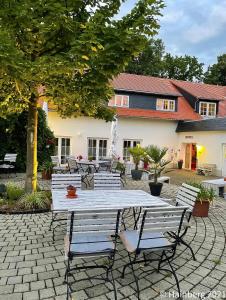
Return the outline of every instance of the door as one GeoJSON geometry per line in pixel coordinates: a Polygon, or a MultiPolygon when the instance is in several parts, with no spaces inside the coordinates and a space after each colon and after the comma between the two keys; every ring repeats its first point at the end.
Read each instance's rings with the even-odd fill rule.
{"type": "Polygon", "coordinates": [[[223,144],[223,149],[222,153],[223,151],[222,166],[222,176],[226,176],[226,144],[223,144]]]}
{"type": "Polygon", "coordinates": [[[186,144],[185,153],[185,169],[190,169],[191,161],[191,144],[186,144]]]}

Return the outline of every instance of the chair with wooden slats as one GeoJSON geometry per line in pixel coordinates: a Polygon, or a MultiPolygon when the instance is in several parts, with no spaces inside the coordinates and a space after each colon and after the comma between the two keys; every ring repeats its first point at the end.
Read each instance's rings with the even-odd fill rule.
{"type": "MultiPolygon", "coordinates": [[[[187,205],[188,209],[186,213],[186,217],[184,220],[183,226],[184,230],[179,237],[181,245],[182,244],[189,248],[192,254],[193,260],[196,260],[194,252],[191,246],[186,242],[185,242],[183,238],[186,234],[190,226],[189,225],[190,219],[191,221],[192,212],[200,190],[197,188],[188,184],[183,183],[181,187],[179,189],[177,193],[175,201],[176,201],[175,205],[178,206],[182,206],[187,205]]],[[[168,201],[166,202],[173,201],[172,199],[162,199],[168,201]]]]}
{"type": "MultiPolygon", "coordinates": [[[[67,263],[66,264],[65,281],[67,285],[67,300],[73,291],[73,286],[74,282],[69,281],[67,277],[71,276],[75,280],[76,276],[72,275],[79,270],[90,269],[104,269],[106,272],[106,276],[96,276],[88,279],[93,279],[102,280],[111,283],[114,289],[115,300],[117,298],[117,294],[112,269],[114,264],[119,227],[121,216],[121,210],[112,209],[106,210],[75,211],[69,214],[69,218],[67,234],[65,237],[65,254],[67,263]],[[81,265],[81,260],[77,266],[76,262],[76,258],[88,258],[93,260],[87,264],[81,265]],[[105,258],[105,261],[101,264],[94,261],[101,257],[105,258]]],[[[79,282],[80,280],[75,281],[79,282]]]]}
{"type": "Polygon", "coordinates": [[[9,173],[11,171],[15,171],[16,165],[15,167],[17,156],[17,154],[13,153],[6,153],[4,157],[4,160],[0,162],[0,169],[6,171],[4,172],[9,173]]]}
{"type": "MultiPolygon", "coordinates": [[[[65,196],[67,193],[67,186],[72,185],[76,187],[77,189],[81,189],[81,175],[79,174],[52,174],[51,189],[52,190],[65,190],[65,196]]],[[[52,227],[54,222],[66,221],[68,219],[65,217],[57,218],[58,215],[61,214],[59,215],[65,214],[65,211],[54,211],[52,208],[52,219],[50,225],[50,230],[52,227]]],[[[53,227],[53,242],[55,239],[55,231],[56,227],[60,226],[60,224],[53,227]]]]}
{"type": "MultiPolygon", "coordinates": [[[[130,266],[132,269],[136,284],[138,297],[139,299],[139,283],[134,270],[134,265],[137,264],[145,263],[145,266],[152,262],[158,261],[158,271],[162,270],[169,272],[174,276],[179,294],[181,296],[178,278],[171,262],[175,256],[176,248],[179,243],[177,238],[180,234],[187,207],[176,207],[169,207],[155,208],[145,208],[142,213],[137,230],[126,230],[121,232],[120,235],[122,242],[128,253],[129,261],[124,267],[122,273],[122,278],[124,278],[126,268],[130,266]],[[155,258],[147,254],[160,251],[161,255],[155,258]],[[172,239],[168,234],[168,232],[174,232],[175,236],[172,239]],[[169,265],[170,269],[166,269],[166,261],[169,265]],[[142,259],[139,257],[142,255],[142,259]]],[[[144,267],[141,271],[145,271],[144,267]]]]}
{"type": "Polygon", "coordinates": [[[53,164],[53,173],[67,173],[69,170],[68,166],[61,166],[60,164],[59,157],[57,156],[51,156],[51,161],[53,164]]]}
{"type": "Polygon", "coordinates": [[[121,181],[120,174],[116,173],[95,173],[94,176],[94,190],[117,190],[121,189],[121,181]]]}

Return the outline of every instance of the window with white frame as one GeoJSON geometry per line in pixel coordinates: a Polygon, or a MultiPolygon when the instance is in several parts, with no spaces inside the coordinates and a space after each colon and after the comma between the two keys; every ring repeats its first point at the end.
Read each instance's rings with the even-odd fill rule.
{"type": "Polygon", "coordinates": [[[55,139],[55,155],[57,155],[61,164],[65,164],[68,156],[70,156],[71,152],[71,142],[70,138],[60,137],[59,137],[55,139]]]}
{"type": "Polygon", "coordinates": [[[200,102],[199,107],[199,114],[205,117],[215,117],[216,115],[216,103],[212,102],[200,102]]]}
{"type": "Polygon", "coordinates": [[[125,95],[114,95],[110,100],[108,104],[108,106],[123,107],[129,107],[129,96],[125,95]]]}
{"type": "Polygon", "coordinates": [[[139,144],[140,144],[142,143],[138,140],[124,140],[123,143],[123,160],[126,161],[130,161],[130,158],[131,156],[129,152],[129,148],[131,148],[135,147],[139,144]]]}
{"type": "Polygon", "coordinates": [[[175,111],[175,100],[163,99],[157,99],[156,104],[156,110],[169,111],[175,111]]]}
{"type": "Polygon", "coordinates": [[[98,157],[98,159],[102,159],[107,157],[107,139],[89,138],[88,139],[88,157],[89,157],[96,160],[98,157]]]}

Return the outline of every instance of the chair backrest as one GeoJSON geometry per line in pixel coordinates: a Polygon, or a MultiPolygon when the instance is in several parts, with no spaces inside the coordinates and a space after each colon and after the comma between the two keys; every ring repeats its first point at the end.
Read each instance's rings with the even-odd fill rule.
{"type": "Polygon", "coordinates": [[[173,232],[177,235],[179,235],[185,214],[188,207],[183,206],[167,206],[169,207],[151,208],[147,208],[143,210],[143,216],[141,217],[141,221],[138,225],[139,235],[139,239],[138,243],[137,248],[139,248],[140,241],[148,239],[155,239],[164,238],[159,234],[164,234],[168,232],[173,232]],[[152,233],[149,237],[145,233],[152,233]]]}
{"type": "Polygon", "coordinates": [[[6,153],[4,159],[4,161],[14,163],[16,162],[17,154],[11,153],[6,153]]]}
{"type": "Polygon", "coordinates": [[[95,173],[94,176],[94,189],[97,190],[117,190],[121,189],[121,181],[120,174],[116,173],[95,173]]]}
{"type": "Polygon", "coordinates": [[[67,229],[70,233],[74,233],[77,235],[82,235],[86,232],[86,235],[91,235],[91,236],[100,234],[111,235],[117,235],[119,230],[119,226],[121,218],[121,210],[113,209],[104,209],[102,210],[89,210],[75,211],[70,214],[69,219],[70,224],[67,229]]]}
{"type": "Polygon", "coordinates": [[[70,173],[74,173],[78,171],[78,166],[76,160],[71,158],[68,158],[67,160],[70,173]]]}
{"type": "Polygon", "coordinates": [[[58,156],[51,156],[51,160],[54,166],[59,166],[60,165],[59,158],[58,156]]]}
{"type": "Polygon", "coordinates": [[[183,183],[181,187],[179,189],[176,196],[176,203],[177,205],[188,206],[190,211],[192,211],[195,204],[195,202],[197,199],[198,194],[200,191],[199,189],[190,185],[183,183]]]}
{"type": "Polygon", "coordinates": [[[81,175],[79,174],[52,174],[52,178],[51,187],[52,190],[60,190],[65,189],[68,187],[66,186],[72,185],[76,187],[77,189],[81,189],[81,175]]]}

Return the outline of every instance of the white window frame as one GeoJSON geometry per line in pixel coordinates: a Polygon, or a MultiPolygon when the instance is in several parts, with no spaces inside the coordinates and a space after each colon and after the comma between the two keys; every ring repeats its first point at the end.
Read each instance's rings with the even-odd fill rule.
{"type": "MultiPolygon", "coordinates": [[[[71,139],[72,141],[71,137],[65,136],[56,136],[56,139],[58,139],[57,151],[56,156],[57,154],[60,164],[65,164],[63,163],[62,162],[62,143],[62,139],[69,139],[70,141],[69,155],[71,155],[71,139]]],[[[65,156],[66,158],[67,154],[66,156],[64,154],[63,156],[65,156]]]]}
{"type": "Polygon", "coordinates": [[[113,102],[113,106],[112,104],[109,104],[109,106],[116,107],[121,107],[128,108],[129,106],[129,96],[127,95],[115,94],[113,97],[109,102],[110,103],[110,101],[114,101],[113,102]],[[118,97],[122,97],[121,100],[121,105],[116,104],[116,96],[118,97]],[[123,105],[123,97],[127,97],[128,99],[127,105],[123,105]]]}
{"type": "Polygon", "coordinates": [[[134,143],[135,143],[137,144],[135,145],[140,144],[140,146],[142,141],[139,139],[123,139],[123,150],[122,148],[123,160],[126,161],[131,161],[131,155],[128,153],[127,152],[125,156],[124,153],[124,149],[129,149],[127,148],[135,147],[134,143]],[[128,147],[124,148],[124,142],[129,142],[131,143],[130,147],[128,147]]]}
{"type": "Polygon", "coordinates": [[[100,149],[99,145],[101,140],[105,140],[107,141],[106,150],[106,156],[102,156],[101,158],[107,158],[108,154],[108,138],[91,137],[88,137],[87,140],[87,157],[89,157],[89,140],[96,140],[96,160],[99,160],[100,156],[99,158],[99,149],[100,149]]]}
{"type": "Polygon", "coordinates": [[[176,108],[176,101],[171,99],[162,99],[158,98],[156,101],[156,110],[161,111],[167,111],[174,112],[176,108]],[[164,107],[165,102],[167,102],[168,107],[167,109],[165,108],[164,107]],[[158,101],[161,101],[162,103],[161,107],[159,107],[160,105],[159,106],[158,101]],[[173,107],[171,110],[170,107],[170,103],[173,103],[173,107]]]}
{"type": "Polygon", "coordinates": [[[212,118],[216,117],[217,106],[218,105],[214,102],[200,101],[199,104],[199,114],[204,117],[212,118]],[[213,115],[209,115],[209,105],[212,104],[210,105],[214,104],[215,108],[215,114],[213,115]],[[201,114],[201,104],[205,104],[207,105],[206,116],[205,114],[201,114]]]}

